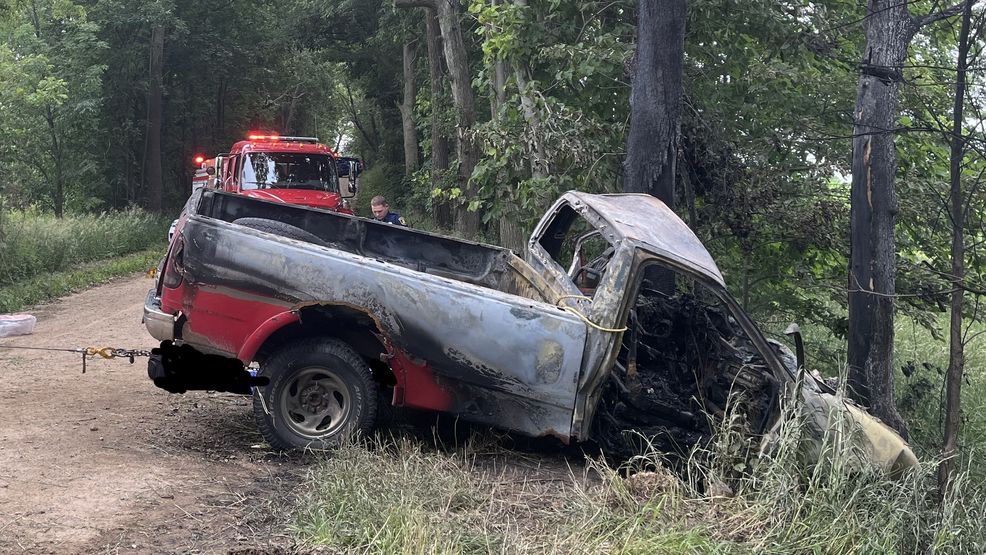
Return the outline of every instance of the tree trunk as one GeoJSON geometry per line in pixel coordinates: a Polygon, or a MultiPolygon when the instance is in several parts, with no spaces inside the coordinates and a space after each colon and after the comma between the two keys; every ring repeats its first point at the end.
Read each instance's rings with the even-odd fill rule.
{"type": "Polygon", "coordinates": [[[48,127],[51,143],[51,153],[55,169],[54,188],[52,196],[54,210],[57,218],[62,218],[64,214],[65,189],[64,168],[64,157],[61,142],[59,139],[55,118],[54,110],[50,105],[46,105],[45,117],[48,127]]]}
{"type": "Polygon", "coordinates": [[[892,132],[897,118],[899,85],[909,43],[916,29],[905,4],[894,0],[870,0],[864,24],[866,39],[855,109],[851,197],[851,249],[848,291],[849,309],[848,384],[850,395],[906,438],[906,427],[895,406],[893,353],[894,337],[895,252],[894,223],[898,209],[894,185],[896,166],[895,138],[892,132]]]}
{"type": "MultiPolygon", "coordinates": [[[[543,146],[543,136],[540,117],[528,85],[529,67],[526,60],[514,60],[513,72],[521,105],[521,111],[526,123],[528,143],[526,148],[530,166],[531,176],[535,179],[545,179],[549,173],[546,153],[543,146]]],[[[519,210],[516,203],[512,201],[513,195],[508,195],[504,207],[504,216],[500,220],[500,244],[519,252],[523,252],[528,237],[519,221],[519,210]]],[[[527,17],[528,0],[514,0],[514,4],[521,12],[523,17],[527,17]]]]}
{"type": "MultiPolygon", "coordinates": [[[[498,57],[494,62],[491,87],[493,95],[491,105],[491,119],[496,121],[499,110],[506,103],[506,63],[498,57]]],[[[486,30],[486,36],[488,41],[495,33],[492,26],[488,26],[486,30]]],[[[491,5],[495,6],[499,4],[501,0],[490,0],[491,5]]]]}
{"type": "MultiPolygon", "coordinates": [[[[514,66],[514,75],[517,86],[521,104],[522,113],[528,128],[530,161],[532,177],[539,179],[547,177],[549,172],[547,155],[544,146],[544,138],[541,126],[540,114],[538,112],[528,84],[530,72],[527,60],[517,60],[514,66]]],[[[515,5],[524,13],[528,7],[528,0],[514,0],[515,5]]]]}
{"type": "MultiPolygon", "coordinates": [[[[475,199],[477,191],[469,182],[479,157],[479,151],[471,132],[476,120],[475,101],[469,72],[467,52],[463,38],[459,18],[460,6],[458,0],[395,0],[395,7],[429,7],[434,8],[441,32],[444,53],[449,71],[453,101],[456,108],[456,147],[459,164],[459,175],[464,201],[475,199]]],[[[460,202],[456,207],[454,230],[465,237],[475,237],[478,233],[481,222],[479,214],[467,210],[468,202],[460,202]]]]}
{"type": "Polygon", "coordinates": [[[951,296],[949,363],[946,379],[946,410],[942,459],[939,469],[939,487],[943,496],[950,487],[958,450],[957,439],[961,421],[960,398],[964,364],[964,347],[962,336],[964,293],[963,284],[965,268],[964,261],[964,222],[965,218],[961,180],[961,164],[964,152],[963,121],[964,97],[966,86],[966,70],[968,62],[970,24],[973,0],[965,0],[959,39],[957,66],[957,79],[954,101],[950,159],[950,211],[952,223],[952,240],[951,251],[953,290],[951,296]]]}
{"type": "Polygon", "coordinates": [[[227,82],[220,78],[217,89],[216,100],[216,108],[215,113],[216,117],[215,130],[212,143],[217,144],[225,141],[224,129],[225,121],[225,99],[227,88],[227,82]]]}
{"type": "MultiPolygon", "coordinates": [[[[445,80],[445,73],[442,62],[442,44],[439,24],[434,9],[430,8],[424,8],[425,14],[430,83],[431,87],[431,157],[432,181],[435,187],[443,188],[444,175],[449,167],[449,141],[442,129],[441,120],[441,112],[439,108],[442,104],[443,90],[443,84],[445,80]]],[[[435,200],[434,209],[435,222],[440,228],[448,229],[452,227],[452,213],[450,203],[444,200],[435,200]]]]}
{"type": "MultiPolygon", "coordinates": [[[[372,127],[369,131],[363,126],[362,122],[358,116],[358,111],[355,103],[350,85],[346,80],[345,85],[349,103],[350,118],[354,125],[363,137],[370,149],[376,154],[379,149],[379,144],[376,138],[377,136],[372,127]]],[[[372,117],[370,123],[373,124],[372,117]]]]}
{"type": "Polygon", "coordinates": [[[162,173],[161,148],[163,51],[164,47],[164,28],[156,25],[152,30],[150,45],[149,78],[147,125],[146,184],[147,188],[146,205],[147,209],[156,212],[160,212],[162,207],[163,178],[162,173]]]}
{"type": "Polygon", "coordinates": [[[293,126],[294,122],[294,118],[296,111],[298,102],[304,95],[304,93],[300,93],[301,83],[299,83],[294,86],[293,92],[287,105],[282,111],[283,115],[283,123],[281,127],[282,132],[287,135],[298,135],[293,126]]]}
{"type": "Polygon", "coordinates": [[[416,45],[412,43],[406,43],[403,47],[403,101],[398,106],[401,115],[403,131],[403,138],[405,165],[405,176],[408,180],[418,168],[418,143],[414,118],[414,111],[416,91],[415,76],[416,45]]]}
{"type": "Polygon", "coordinates": [[[686,7],[686,0],[639,0],[638,15],[636,61],[630,96],[631,115],[624,174],[624,192],[649,193],[673,207],[682,87],[682,72],[686,7]]]}
{"type": "MultiPolygon", "coordinates": [[[[459,4],[457,0],[439,0],[436,4],[436,12],[443,39],[443,48],[450,75],[453,102],[456,108],[456,147],[459,166],[459,177],[466,201],[473,199],[476,195],[476,190],[470,183],[470,179],[479,157],[478,149],[472,136],[473,127],[476,121],[475,104],[468,64],[467,51],[463,40],[459,18],[459,4]]],[[[479,233],[481,223],[479,213],[467,211],[467,201],[457,204],[454,225],[455,230],[466,237],[474,237],[479,233]]]]}

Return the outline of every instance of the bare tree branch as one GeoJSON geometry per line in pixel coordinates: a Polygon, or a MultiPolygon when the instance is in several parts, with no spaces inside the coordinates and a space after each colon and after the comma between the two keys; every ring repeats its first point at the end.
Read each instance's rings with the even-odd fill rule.
{"type": "Polygon", "coordinates": [[[937,12],[931,13],[922,17],[918,17],[914,18],[914,26],[918,29],[926,26],[941,20],[953,17],[961,13],[965,3],[958,3],[937,12]]]}
{"type": "Polygon", "coordinates": [[[394,8],[410,8],[419,7],[436,9],[436,0],[394,0],[394,8]]]}

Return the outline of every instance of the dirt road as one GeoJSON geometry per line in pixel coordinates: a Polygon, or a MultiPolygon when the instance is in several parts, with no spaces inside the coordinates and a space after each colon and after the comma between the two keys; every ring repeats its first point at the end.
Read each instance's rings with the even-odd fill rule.
{"type": "MultiPolygon", "coordinates": [[[[276,553],[288,545],[282,508],[305,469],[298,461],[269,453],[255,428],[248,397],[198,392],[175,396],[158,389],[147,379],[144,359],[132,365],[123,360],[90,360],[87,373],[82,376],[80,358],[70,353],[0,349],[0,553],[276,553]]],[[[39,321],[34,335],[2,339],[0,344],[54,347],[103,346],[148,349],[156,345],[140,323],[142,303],[152,281],[142,276],[115,281],[33,310],[39,321]]]]}

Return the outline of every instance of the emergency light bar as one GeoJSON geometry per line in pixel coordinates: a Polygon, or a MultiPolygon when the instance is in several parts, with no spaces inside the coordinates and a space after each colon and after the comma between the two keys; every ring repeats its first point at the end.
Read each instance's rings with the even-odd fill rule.
{"type": "Polygon", "coordinates": [[[319,142],[317,137],[303,137],[289,136],[269,135],[251,134],[247,136],[249,140],[265,140],[289,142],[310,143],[314,144],[319,142]]]}

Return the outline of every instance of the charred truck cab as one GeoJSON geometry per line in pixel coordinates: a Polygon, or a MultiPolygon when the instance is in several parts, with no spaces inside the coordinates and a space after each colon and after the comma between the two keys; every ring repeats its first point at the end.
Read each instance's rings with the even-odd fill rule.
{"type": "Polygon", "coordinates": [[[594,439],[616,454],[632,451],[638,438],[681,453],[707,440],[726,418],[744,437],[768,439],[781,418],[781,398],[798,397],[819,437],[834,412],[859,422],[869,459],[890,470],[915,464],[913,452],[893,431],[801,372],[789,350],[765,337],[729,294],[714,260],[691,230],[667,207],[651,196],[566,193],[548,211],[534,231],[523,259],[509,250],[321,210],[204,189],[189,199],[156,288],[147,295],[144,319],[151,334],[163,342],[148,369],[155,383],[172,392],[203,388],[243,392],[252,389],[257,423],[271,445],[279,449],[330,447],[346,436],[372,429],[378,395],[391,404],[448,413],[470,421],[537,436],[553,436],[567,442],[594,439]],[[255,378],[245,370],[253,361],[260,365],[255,378]]]}

